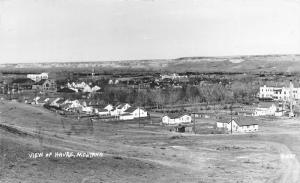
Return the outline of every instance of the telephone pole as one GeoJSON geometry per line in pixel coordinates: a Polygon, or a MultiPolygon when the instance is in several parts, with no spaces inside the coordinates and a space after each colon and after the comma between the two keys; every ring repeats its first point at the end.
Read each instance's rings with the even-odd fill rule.
{"type": "Polygon", "coordinates": [[[193,122],[194,134],[196,134],[196,130],[195,121],[195,111],[194,113],[194,118],[193,122]]]}

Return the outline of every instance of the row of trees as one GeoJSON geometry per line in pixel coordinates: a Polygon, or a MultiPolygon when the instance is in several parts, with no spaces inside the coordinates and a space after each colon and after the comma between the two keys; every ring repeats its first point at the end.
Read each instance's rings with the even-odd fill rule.
{"type": "Polygon", "coordinates": [[[103,93],[92,96],[93,100],[100,100],[104,103],[113,103],[124,102],[142,106],[150,106],[159,108],[159,107],[167,105],[177,105],[191,103],[205,103],[210,104],[215,103],[224,104],[233,102],[237,102],[241,103],[250,104],[256,101],[256,95],[258,91],[258,88],[248,83],[235,82],[229,87],[219,84],[213,84],[206,86],[197,86],[187,85],[182,88],[172,89],[142,89],[140,90],[131,88],[107,87],[105,88],[103,93]]]}

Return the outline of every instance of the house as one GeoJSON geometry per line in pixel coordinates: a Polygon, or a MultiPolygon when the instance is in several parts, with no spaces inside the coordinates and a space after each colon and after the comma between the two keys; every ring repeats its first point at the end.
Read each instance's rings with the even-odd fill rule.
{"type": "Polygon", "coordinates": [[[169,125],[175,125],[187,123],[191,123],[192,121],[192,117],[190,115],[186,114],[167,114],[162,117],[162,124],[169,125]]]}
{"type": "Polygon", "coordinates": [[[83,93],[91,93],[92,92],[92,88],[88,85],[85,85],[83,89],[82,90],[83,93]]]}
{"type": "Polygon", "coordinates": [[[49,105],[55,107],[59,107],[59,103],[56,102],[63,100],[60,98],[53,98],[55,99],[51,98],[53,99],[49,99],[49,105]]]}
{"type": "Polygon", "coordinates": [[[129,107],[128,109],[124,111],[124,114],[121,114],[119,119],[122,120],[129,120],[137,118],[144,118],[148,116],[148,113],[144,110],[138,107],[129,107]]]}
{"type": "Polygon", "coordinates": [[[110,85],[116,84],[114,85],[119,84],[119,80],[115,79],[115,80],[110,79],[108,82],[109,86],[110,85]]]}
{"type": "Polygon", "coordinates": [[[65,111],[70,111],[75,112],[82,109],[82,107],[79,101],[78,100],[74,100],[72,101],[68,100],[64,102],[61,106],[61,108],[65,111]]]}
{"type": "Polygon", "coordinates": [[[132,107],[127,103],[123,103],[125,104],[120,104],[115,107],[113,107],[115,108],[111,110],[111,115],[114,116],[121,116],[119,115],[124,114],[124,110],[125,111],[130,107],[132,107]]]}
{"type": "Polygon", "coordinates": [[[257,106],[254,113],[254,116],[264,116],[269,115],[274,116],[277,110],[277,106],[273,103],[269,102],[260,102],[257,106]]]}
{"type": "Polygon", "coordinates": [[[109,112],[113,110],[114,106],[113,108],[113,105],[109,104],[103,108],[109,111],[109,112]]]}
{"type": "Polygon", "coordinates": [[[97,86],[95,86],[91,88],[92,92],[97,92],[101,91],[101,87],[100,87],[96,85],[97,86]]]}
{"type": "Polygon", "coordinates": [[[93,107],[89,106],[82,106],[82,111],[89,114],[93,113],[94,109],[93,111],[93,107]]]}
{"type": "Polygon", "coordinates": [[[225,131],[231,132],[231,128],[232,130],[232,132],[253,132],[258,131],[258,124],[256,120],[252,117],[246,117],[236,118],[232,119],[228,117],[229,118],[223,118],[216,122],[217,126],[217,128],[221,128],[227,130],[225,131]]]}
{"type": "Polygon", "coordinates": [[[48,73],[43,73],[39,74],[27,74],[27,78],[28,78],[36,82],[38,82],[42,80],[43,79],[48,79],[48,73]]]}
{"type": "Polygon", "coordinates": [[[41,79],[41,80],[33,85],[32,88],[33,89],[44,92],[56,92],[57,90],[57,86],[55,80],[45,79],[41,79]]]}
{"type": "Polygon", "coordinates": [[[101,116],[106,116],[110,114],[110,112],[106,109],[98,108],[96,108],[94,109],[95,113],[99,114],[101,116]]]}
{"type": "Polygon", "coordinates": [[[35,100],[35,104],[38,105],[42,105],[46,104],[46,102],[50,99],[46,97],[39,97],[35,100]]]}
{"type": "Polygon", "coordinates": [[[87,106],[99,107],[102,103],[100,100],[91,100],[87,102],[87,106]]]}

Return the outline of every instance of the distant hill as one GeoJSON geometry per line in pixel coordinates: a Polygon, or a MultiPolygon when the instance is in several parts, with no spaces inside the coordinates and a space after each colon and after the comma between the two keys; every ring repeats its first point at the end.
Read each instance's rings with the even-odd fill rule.
{"type": "Polygon", "coordinates": [[[90,62],[62,62],[40,63],[31,63],[9,64],[0,64],[0,70],[29,69],[35,68],[44,70],[60,68],[71,69],[89,69],[91,68],[107,70],[114,69],[140,69],[158,71],[183,72],[187,71],[210,72],[260,72],[264,71],[271,72],[300,72],[300,55],[254,55],[250,56],[239,56],[217,57],[186,57],[174,59],[143,60],[108,61],[90,62]]]}

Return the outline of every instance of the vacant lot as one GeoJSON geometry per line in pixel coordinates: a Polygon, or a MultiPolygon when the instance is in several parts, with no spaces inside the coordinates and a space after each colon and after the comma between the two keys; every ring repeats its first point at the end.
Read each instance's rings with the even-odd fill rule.
{"type": "Polygon", "coordinates": [[[0,119],[2,126],[0,131],[1,137],[1,173],[0,182],[290,182],[298,182],[300,170],[298,160],[300,156],[300,138],[299,125],[296,120],[272,121],[262,121],[260,125],[261,132],[254,134],[218,135],[203,135],[181,134],[168,132],[155,125],[146,124],[141,126],[133,122],[111,122],[97,121],[91,122],[87,119],[77,120],[64,118],[42,108],[14,102],[1,101],[0,108],[0,119]],[[28,157],[30,152],[67,152],[104,152],[103,157],[85,158],[47,158],[43,157],[34,159],[28,157]]]}

